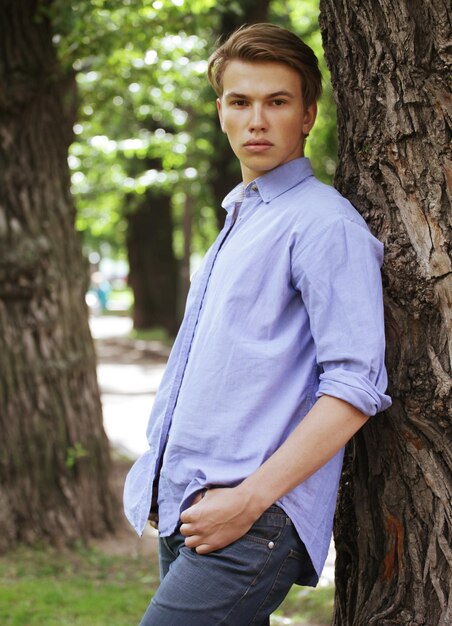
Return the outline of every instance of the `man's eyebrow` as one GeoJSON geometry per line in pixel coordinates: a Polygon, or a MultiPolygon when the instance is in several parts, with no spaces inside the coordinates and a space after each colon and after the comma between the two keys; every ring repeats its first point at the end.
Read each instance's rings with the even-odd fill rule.
{"type": "Polygon", "coordinates": [[[274,98],[282,96],[292,98],[296,97],[289,91],[285,90],[281,90],[276,92],[275,92],[268,95],[267,97],[270,98],[274,98]]]}
{"type": "Polygon", "coordinates": [[[229,98],[246,99],[250,97],[245,94],[241,94],[236,92],[228,92],[224,94],[225,99],[226,98],[229,98]]]}
{"type": "MultiPolygon", "coordinates": [[[[295,98],[294,94],[286,90],[282,90],[265,95],[265,98],[270,98],[268,99],[284,96],[284,97],[295,98]]],[[[233,92],[226,92],[223,96],[227,99],[235,98],[238,99],[249,99],[250,95],[233,92]]]]}

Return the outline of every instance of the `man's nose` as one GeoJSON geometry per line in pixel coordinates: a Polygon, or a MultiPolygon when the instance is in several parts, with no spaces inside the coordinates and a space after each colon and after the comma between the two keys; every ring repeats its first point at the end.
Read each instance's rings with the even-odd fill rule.
{"type": "Polygon", "coordinates": [[[249,122],[249,130],[255,132],[261,130],[266,130],[268,126],[265,114],[262,105],[254,105],[251,110],[251,116],[249,122]]]}

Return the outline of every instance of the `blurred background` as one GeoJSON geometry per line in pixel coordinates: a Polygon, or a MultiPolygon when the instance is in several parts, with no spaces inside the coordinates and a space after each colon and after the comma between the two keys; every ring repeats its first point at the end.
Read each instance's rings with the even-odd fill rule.
{"type": "MultiPolygon", "coordinates": [[[[32,0],[6,1],[0,9],[0,265],[0,365],[0,427],[3,439],[0,471],[0,623],[9,626],[95,625],[124,626],[137,622],[158,583],[155,534],[149,528],[140,542],[124,519],[120,502],[124,476],[133,460],[146,449],[145,425],[183,312],[191,276],[225,221],[222,199],[240,180],[240,168],[218,124],[214,94],[206,79],[207,60],[217,41],[244,23],[271,22],[292,29],[316,51],[324,78],[324,90],[315,127],[305,149],[319,178],[331,184],[336,166],[335,106],[323,54],[318,18],[319,0],[244,0],[240,2],[205,0],[32,0]]],[[[272,621],[276,624],[328,624],[333,606],[334,553],[332,549],[319,591],[296,589],[272,621]]]]}

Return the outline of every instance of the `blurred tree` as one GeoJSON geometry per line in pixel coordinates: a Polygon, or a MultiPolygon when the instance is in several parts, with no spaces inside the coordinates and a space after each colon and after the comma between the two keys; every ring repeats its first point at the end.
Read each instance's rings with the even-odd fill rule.
{"type": "Polygon", "coordinates": [[[451,289],[452,285],[450,204],[451,162],[450,57],[448,48],[452,35],[446,7],[442,0],[399,0],[396,12],[392,1],[350,0],[346,3],[322,0],[322,31],[337,101],[340,154],[336,186],[355,204],[386,248],[384,275],[387,334],[387,361],[393,406],[383,414],[370,420],[355,440],[354,452],[343,475],[335,533],[337,552],[335,625],[360,626],[365,624],[449,626],[452,622],[451,478],[452,462],[450,441],[451,361],[451,289]]]}
{"type": "Polygon", "coordinates": [[[0,427],[2,435],[2,451],[0,461],[0,551],[18,542],[47,538],[60,543],[102,534],[114,528],[117,514],[109,485],[109,450],[104,431],[95,368],[95,358],[84,297],[87,284],[87,275],[74,225],[75,212],[69,189],[67,154],[75,118],[76,87],[73,72],[61,71],[52,43],[51,24],[45,13],[48,3],[29,0],[3,0],[0,9],[0,240],[2,252],[0,262],[0,427]]]}
{"type": "MultiPolygon", "coordinates": [[[[212,115],[204,115],[206,107],[215,108],[203,98],[206,41],[213,18],[204,14],[211,10],[212,3],[206,0],[196,2],[187,7],[167,0],[153,3],[137,2],[125,11],[125,0],[106,2],[99,0],[89,27],[81,40],[76,39],[77,31],[71,23],[61,22],[60,55],[67,62],[71,61],[77,71],[83,100],[82,113],[76,131],[80,140],[73,146],[70,161],[79,202],[78,224],[88,244],[100,237],[116,249],[127,243],[130,268],[130,281],[135,297],[134,324],[138,329],[158,324],[173,332],[177,329],[178,261],[190,254],[183,242],[184,209],[195,195],[197,202],[193,204],[198,228],[193,240],[195,249],[205,250],[204,239],[213,240],[216,228],[209,224],[208,190],[198,179],[209,169],[206,157],[213,150],[206,136],[210,134],[212,115]],[[102,36],[104,32],[116,32],[115,38],[102,36]]],[[[87,3],[78,3],[73,6],[76,24],[86,22],[87,3]]],[[[185,283],[189,273],[183,265],[185,283]]]]}
{"type": "Polygon", "coordinates": [[[152,188],[148,188],[140,205],[127,213],[127,244],[129,267],[129,278],[128,282],[134,293],[133,321],[135,329],[144,329],[158,326],[164,328],[171,334],[176,334],[178,326],[177,293],[179,276],[177,263],[173,248],[173,225],[170,193],[153,192],[152,188]]]}

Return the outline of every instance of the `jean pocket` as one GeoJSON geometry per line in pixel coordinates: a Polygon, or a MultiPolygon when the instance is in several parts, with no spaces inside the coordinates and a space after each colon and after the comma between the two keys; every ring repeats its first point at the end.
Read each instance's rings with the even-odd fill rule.
{"type": "Polygon", "coordinates": [[[243,537],[244,540],[251,541],[262,544],[267,545],[271,542],[276,543],[280,536],[286,524],[286,517],[283,512],[269,515],[265,513],[256,521],[250,529],[243,537]]]}
{"type": "Polygon", "coordinates": [[[180,533],[177,532],[167,537],[159,537],[160,541],[163,545],[164,549],[171,554],[174,559],[177,558],[181,548],[184,545],[185,539],[180,533]]]}

